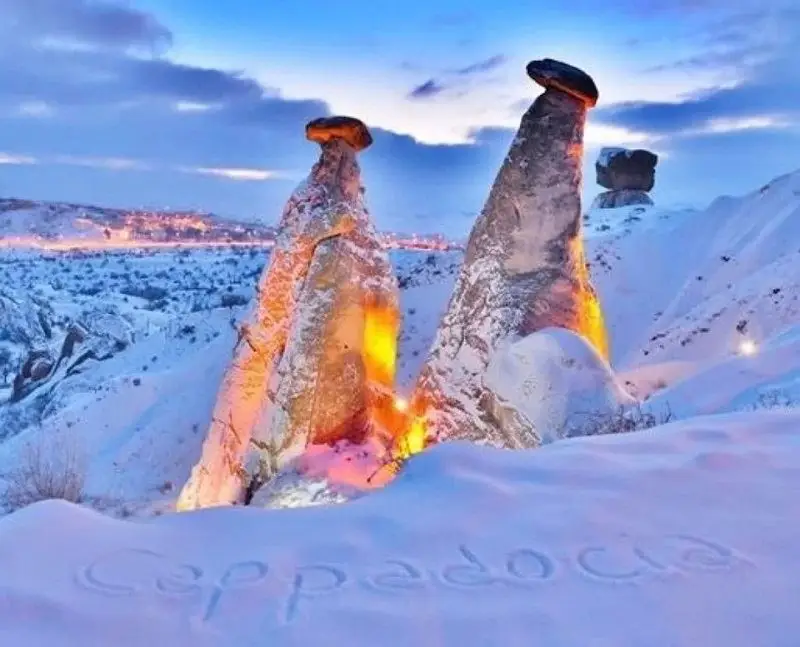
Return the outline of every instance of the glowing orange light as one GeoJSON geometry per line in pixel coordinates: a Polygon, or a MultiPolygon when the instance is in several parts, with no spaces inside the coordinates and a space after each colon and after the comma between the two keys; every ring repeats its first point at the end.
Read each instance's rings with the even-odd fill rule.
{"type": "Polygon", "coordinates": [[[397,411],[401,412],[405,412],[408,410],[409,404],[406,399],[400,397],[396,397],[394,401],[394,406],[397,411]]]}
{"type": "Polygon", "coordinates": [[[585,255],[582,237],[577,236],[570,243],[572,257],[575,261],[580,290],[578,319],[575,323],[576,327],[575,331],[585,337],[607,361],[609,356],[607,332],[599,299],[591,287],[589,272],[585,264],[585,255]]]}

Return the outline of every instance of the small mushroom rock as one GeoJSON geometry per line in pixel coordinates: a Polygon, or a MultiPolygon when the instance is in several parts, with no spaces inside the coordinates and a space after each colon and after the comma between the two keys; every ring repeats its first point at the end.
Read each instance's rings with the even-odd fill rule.
{"type": "Polygon", "coordinates": [[[538,443],[536,429],[520,438],[509,438],[487,391],[484,378],[491,358],[498,349],[519,338],[548,327],[566,328],[584,337],[603,357],[607,356],[607,341],[599,301],[590,283],[585,261],[581,228],[581,171],[583,156],[583,134],[587,112],[597,101],[598,91],[589,74],[562,62],[547,59],[527,65],[528,76],[545,88],[526,113],[497,176],[486,203],[470,234],[464,261],[454,292],[418,381],[411,405],[416,418],[425,421],[429,440],[460,439],[506,447],[531,446],[538,443]]]}
{"type": "Polygon", "coordinates": [[[624,148],[608,147],[601,150],[595,165],[598,184],[609,190],[598,195],[593,203],[592,208],[613,208],[637,205],[652,205],[653,201],[648,194],[655,185],[655,171],[659,156],[651,152],[643,149],[630,150],[624,148]]]}

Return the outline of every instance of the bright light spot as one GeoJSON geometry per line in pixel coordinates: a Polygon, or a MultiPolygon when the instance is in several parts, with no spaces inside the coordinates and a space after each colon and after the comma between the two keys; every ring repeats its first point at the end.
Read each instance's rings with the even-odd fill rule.
{"type": "Polygon", "coordinates": [[[394,401],[394,407],[397,411],[401,412],[405,412],[408,410],[409,404],[406,399],[400,397],[396,397],[394,401]]]}
{"type": "Polygon", "coordinates": [[[739,347],[739,354],[746,356],[751,356],[756,354],[758,350],[756,343],[752,340],[748,339],[745,339],[740,342],[739,347]]]}

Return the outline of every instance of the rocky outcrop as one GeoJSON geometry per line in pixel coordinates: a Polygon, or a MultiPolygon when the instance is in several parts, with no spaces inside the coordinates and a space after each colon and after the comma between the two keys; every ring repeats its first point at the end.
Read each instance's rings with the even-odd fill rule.
{"type": "Polygon", "coordinates": [[[547,327],[563,327],[584,336],[604,357],[608,349],[599,303],[587,274],[581,235],[581,176],[584,125],[588,109],[597,102],[598,92],[591,78],[580,69],[549,59],[529,63],[527,73],[545,89],[522,118],[521,125],[470,236],[463,265],[453,295],[414,393],[411,410],[426,421],[429,435],[436,439],[463,439],[503,446],[530,446],[538,443],[535,433],[512,438],[505,434],[483,380],[493,353],[514,340],[547,327]]]}
{"type": "Polygon", "coordinates": [[[598,184],[609,190],[597,196],[591,208],[613,208],[636,205],[653,205],[652,200],[647,193],[653,189],[655,181],[655,170],[659,156],[649,151],[641,149],[610,148],[602,148],[595,166],[598,184]]]}
{"type": "Polygon", "coordinates": [[[261,279],[253,311],[242,329],[232,365],[224,379],[201,457],[179,499],[180,510],[243,501],[309,444],[348,439],[356,443],[372,431],[372,410],[391,397],[399,309],[396,283],[388,259],[380,248],[364,200],[356,153],[373,141],[363,123],[348,117],[318,119],[307,125],[306,137],[321,144],[322,153],[307,179],[291,196],[282,215],[279,238],[261,279]]]}
{"type": "Polygon", "coordinates": [[[540,331],[511,344],[494,355],[489,364],[485,380],[494,417],[500,422],[499,427],[509,443],[519,439],[526,439],[525,446],[540,443],[548,443],[562,438],[581,435],[601,428],[605,421],[613,420],[622,407],[632,405],[635,401],[620,385],[608,364],[584,338],[568,330],[553,328],[540,331]]]}

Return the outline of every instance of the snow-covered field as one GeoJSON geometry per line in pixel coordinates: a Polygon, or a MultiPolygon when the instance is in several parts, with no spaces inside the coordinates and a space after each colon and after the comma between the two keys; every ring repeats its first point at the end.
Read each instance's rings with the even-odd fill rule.
{"type": "MultiPolygon", "coordinates": [[[[70,446],[83,459],[91,501],[120,520],[62,503],[37,504],[0,521],[0,645],[195,645],[318,644],[606,646],[675,645],[792,647],[800,633],[793,602],[800,599],[796,487],[800,472],[800,184],[798,171],[742,198],[720,198],[706,211],[667,212],[648,206],[589,212],[585,218],[588,259],[603,304],[617,380],[637,402],[635,416],[673,423],[634,433],[558,441],[541,449],[516,453],[453,444],[437,447],[411,460],[391,486],[345,505],[292,511],[212,510],[176,515],[168,513],[200,452],[220,379],[267,252],[238,249],[50,254],[4,252],[0,264],[0,399],[11,398],[13,369],[27,347],[59,347],[71,322],[80,322],[96,355],[15,403],[0,404],[0,472],[12,470],[28,447],[70,446]],[[59,529],[59,550],[52,550],[53,527],[59,529]]],[[[392,252],[402,291],[403,323],[398,370],[401,391],[410,389],[443,312],[461,260],[459,253],[392,252]]]]}
{"type": "Polygon", "coordinates": [[[5,519],[0,537],[0,644],[33,647],[332,645],[562,647],[619,646],[794,647],[800,627],[796,607],[800,594],[796,489],[789,486],[800,478],[800,445],[796,436],[800,414],[764,412],[694,420],[634,434],[562,441],[539,450],[517,453],[458,444],[438,447],[413,459],[395,483],[363,499],[340,506],[264,512],[253,508],[207,510],[136,522],[114,520],[61,502],[37,504],[5,519]]]}

